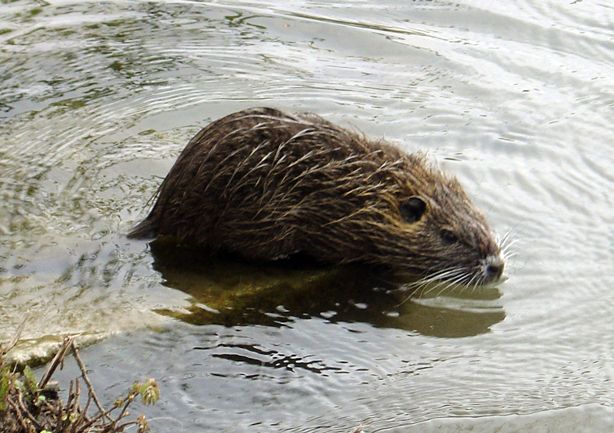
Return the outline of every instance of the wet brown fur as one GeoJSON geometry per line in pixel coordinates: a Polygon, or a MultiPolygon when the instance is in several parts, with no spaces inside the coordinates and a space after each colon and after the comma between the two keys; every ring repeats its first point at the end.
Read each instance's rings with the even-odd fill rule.
{"type": "Polygon", "coordinates": [[[408,154],[384,140],[371,140],[358,133],[339,127],[313,114],[287,114],[271,108],[254,108],[234,113],[215,121],[204,128],[188,143],[159,189],[156,202],[147,218],[130,233],[131,237],[171,236],[179,241],[213,252],[222,251],[238,254],[249,259],[275,260],[301,253],[331,263],[356,262],[386,266],[420,276],[427,276],[448,269],[463,269],[469,278],[478,274],[481,261],[489,256],[499,256],[500,250],[483,216],[470,201],[457,180],[433,168],[422,154],[408,154]],[[425,215],[413,224],[405,221],[399,209],[401,203],[414,196],[421,197],[427,204],[425,215]],[[451,231],[459,240],[451,244],[441,239],[442,228],[451,231]]]}

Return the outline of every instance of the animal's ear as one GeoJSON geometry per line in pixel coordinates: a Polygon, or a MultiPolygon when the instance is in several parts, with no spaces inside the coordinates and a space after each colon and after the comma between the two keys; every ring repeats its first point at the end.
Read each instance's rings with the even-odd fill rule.
{"type": "Polygon", "coordinates": [[[413,223],[419,221],[423,215],[426,210],[426,202],[421,198],[417,196],[413,196],[401,203],[399,207],[400,213],[404,220],[409,223],[413,223]]]}

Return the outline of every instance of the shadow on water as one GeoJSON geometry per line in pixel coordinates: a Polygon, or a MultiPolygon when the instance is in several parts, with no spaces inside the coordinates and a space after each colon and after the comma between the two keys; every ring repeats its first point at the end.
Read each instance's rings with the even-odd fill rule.
{"type": "Polygon", "coordinates": [[[155,269],[161,273],[164,285],[188,293],[191,305],[184,309],[158,309],[158,313],[195,325],[216,324],[227,326],[253,325],[288,326],[296,319],[323,318],[331,322],[363,322],[378,327],[396,328],[434,337],[464,337],[487,333],[491,327],[505,318],[505,313],[497,301],[501,295],[497,289],[485,289],[472,293],[456,292],[429,298],[425,295],[414,297],[404,303],[408,293],[399,291],[400,283],[385,278],[381,273],[355,266],[325,267],[292,260],[278,264],[252,263],[224,258],[215,258],[199,252],[157,241],[150,244],[155,269]]]}

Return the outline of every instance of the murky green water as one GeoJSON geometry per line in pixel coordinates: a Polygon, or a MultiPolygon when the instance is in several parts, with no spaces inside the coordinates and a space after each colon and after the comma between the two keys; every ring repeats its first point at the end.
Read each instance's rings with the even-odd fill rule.
{"type": "MultiPolygon", "coordinates": [[[[0,341],[8,338],[25,316],[28,321],[22,355],[42,354],[64,333],[82,333],[88,340],[118,334],[86,349],[83,354],[103,397],[112,400],[135,379],[148,375],[160,379],[164,401],[148,412],[160,431],[348,432],[361,423],[370,432],[604,432],[614,429],[614,301],[614,143],[614,10],[608,1],[346,1],[271,1],[145,2],[22,1],[0,2],[0,341]],[[279,268],[241,263],[227,263],[126,239],[124,233],[146,213],[148,201],[188,139],[209,121],[238,109],[267,104],[289,110],[314,111],[338,123],[401,143],[407,150],[426,149],[447,170],[455,172],[500,233],[511,230],[517,242],[508,280],[501,288],[474,293],[432,293],[401,305],[388,291],[393,283],[360,269],[279,268]]],[[[69,365],[63,374],[69,378],[77,372],[69,365]]]]}

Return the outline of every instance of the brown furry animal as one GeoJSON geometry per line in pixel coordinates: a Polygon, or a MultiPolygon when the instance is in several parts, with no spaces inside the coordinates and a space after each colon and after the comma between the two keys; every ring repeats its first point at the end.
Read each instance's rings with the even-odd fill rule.
{"type": "Polygon", "coordinates": [[[169,236],[180,242],[214,252],[221,251],[238,254],[249,259],[274,260],[301,253],[328,263],[358,262],[388,267],[427,279],[435,279],[480,285],[500,280],[504,266],[501,251],[482,214],[473,205],[456,179],[444,175],[429,165],[421,154],[407,154],[383,140],[371,140],[359,134],[339,127],[313,114],[287,114],[272,108],[255,108],[234,113],[215,121],[204,128],[188,143],[162,184],[151,212],[129,235],[135,238],[169,236]]]}

